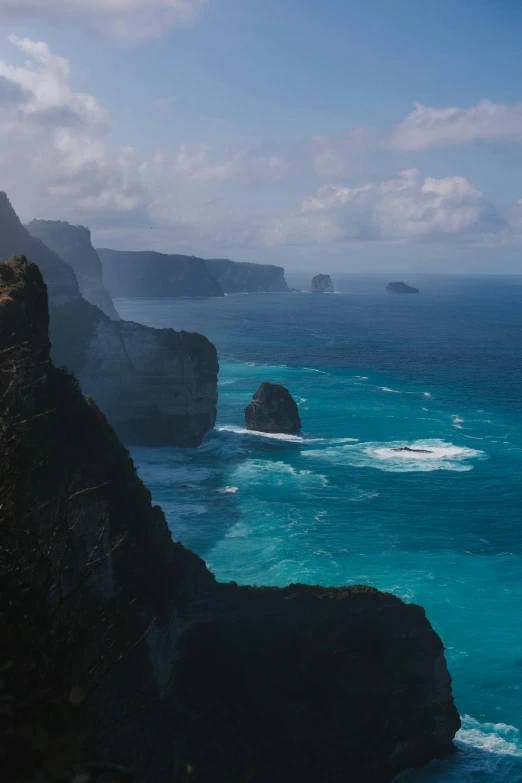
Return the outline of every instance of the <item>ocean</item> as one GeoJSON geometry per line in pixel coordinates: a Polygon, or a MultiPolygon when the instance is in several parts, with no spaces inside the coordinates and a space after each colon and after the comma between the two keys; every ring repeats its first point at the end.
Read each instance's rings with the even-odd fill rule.
{"type": "MultiPolygon", "coordinates": [[[[286,294],[242,295],[207,300],[139,299],[115,301],[121,317],[154,326],[204,332],[216,345],[220,359],[218,424],[197,450],[132,448],[132,454],[142,478],[165,511],[174,536],[202,556],[219,579],[254,584],[284,585],[293,582],[341,585],[367,583],[421,605],[443,641],[463,727],[457,739],[459,754],[400,776],[400,782],[522,783],[522,283],[522,278],[449,277],[408,275],[406,282],[422,289],[419,296],[386,296],[384,286],[392,277],[356,276],[334,277],[338,295],[286,294]],[[299,404],[304,437],[256,435],[244,430],[243,411],[260,382],[267,380],[284,384],[299,404]],[[429,454],[393,451],[404,446],[427,450],[429,454]]],[[[292,286],[304,282],[287,276],[292,286]]]]}

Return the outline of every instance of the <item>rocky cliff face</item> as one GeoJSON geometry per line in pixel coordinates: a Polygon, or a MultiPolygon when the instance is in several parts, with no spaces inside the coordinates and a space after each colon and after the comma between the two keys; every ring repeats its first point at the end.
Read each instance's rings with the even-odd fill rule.
{"type": "Polygon", "coordinates": [[[104,283],[112,297],[208,297],[223,296],[223,290],[216,280],[209,274],[204,260],[196,257],[163,254],[150,251],[118,251],[107,249],[98,249],[98,254],[102,262],[104,283]]]}
{"type": "Polygon", "coordinates": [[[244,410],[246,428],[250,430],[272,433],[298,434],[301,429],[301,423],[297,404],[286,388],[281,385],[264,382],[259,387],[255,393],[250,404],[244,410]]]}
{"type": "Polygon", "coordinates": [[[0,513],[3,535],[0,556],[0,596],[9,595],[9,602],[1,601],[0,624],[5,660],[0,717],[0,730],[10,732],[0,754],[1,773],[6,780],[70,780],[74,775],[94,781],[134,780],[149,783],[225,783],[235,779],[261,783],[271,780],[390,782],[400,769],[421,764],[449,750],[459,723],[441,643],[420,608],[368,587],[323,588],[294,585],[281,589],[217,584],[198,557],[172,541],[164,517],[137,476],[132,461],[94,402],[82,395],[75,379],[49,362],[47,295],[38,269],[22,258],[0,265],[0,513]]]}
{"type": "Polygon", "coordinates": [[[311,293],[334,293],[334,287],[331,279],[329,275],[319,274],[312,279],[311,286],[311,293]]]}
{"type": "Polygon", "coordinates": [[[53,360],[59,366],[63,365],[75,373],[84,392],[94,397],[124,442],[130,445],[172,445],[191,447],[199,445],[205,433],[214,426],[216,416],[218,360],[215,347],[202,335],[165,329],[159,330],[131,322],[112,320],[84,300],[52,308],[51,335],[53,360]]]}
{"type": "Polygon", "coordinates": [[[272,265],[241,262],[234,262],[227,259],[212,259],[205,262],[211,275],[215,278],[226,293],[262,293],[267,292],[280,293],[289,291],[284,275],[284,268],[272,265]]]}
{"type": "Polygon", "coordinates": [[[29,233],[43,242],[72,266],[77,278],[81,294],[86,301],[98,307],[113,320],[120,320],[115,308],[111,298],[103,283],[101,262],[91,243],[91,235],[89,229],[82,226],[75,226],[63,221],[32,220],[27,226],[29,233]]]}
{"type": "Polygon", "coordinates": [[[49,299],[52,304],[60,304],[80,297],[78,282],[73,269],[70,265],[38,239],[32,236],[22,224],[4,192],[0,192],[0,260],[8,258],[12,255],[23,254],[38,264],[45,279],[48,287],[49,299]]]}

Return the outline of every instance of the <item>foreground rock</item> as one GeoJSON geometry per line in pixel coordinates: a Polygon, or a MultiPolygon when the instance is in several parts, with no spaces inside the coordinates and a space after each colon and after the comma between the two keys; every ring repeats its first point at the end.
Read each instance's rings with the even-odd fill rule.
{"type": "Polygon", "coordinates": [[[11,736],[0,757],[1,780],[68,780],[74,777],[101,781],[132,780],[148,783],[185,783],[188,769],[195,783],[282,780],[389,783],[400,770],[424,763],[452,749],[452,740],[460,725],[441,643],[421,608],[366,586],[330,588],[293,585],[284,589],[240,587],[216,583],[200,558],[173,542],[163,514],[137,476],[132,461],[95,403],[82,395],[73,376],[53,366],[49,357],[47,295],[37,267],[19,259],[0,265],[0,516],[3,544],[0,573],[1,594],[10,593],[0,615],[4,669],[0,725],[11,736]]]}
{"type": "Polygon", "coordinates": [[[119,251],[107,249],[98,249],[98,254],[102,262],[104,280],[111,297],[220,297],[224,295],[223,289],[207,269],[206,263],[202,258],[178,255],[172,255],[148,251],[119,251]]]}
{"type": "Polygon", "coordinates": [[[255,393],[250,404],[244,410],[246,428],[250,430],[272,433],[298,434],[301,429],[301,423],[297,404],[285,387],[281,385],[264,382],[259,387],[255,393]]]}
{"type": "MultiPolygon", "coordinates": [[[[6,197],[0,194],[0,251],[18,252],[24,248],[41,261],[42,273],[49,290],[53,362],[75,373],[84,392],[93,395],[125,443],[135,445],[153,445],[198,446],[207,431],[214,426],[216,416],[218,363],[215,347],[204,336],[166,329],[160,330],[130,322],[114,321],[100,309],[82,298],[73,268],[23,227],[6,197]]],[[[44,229],[52,234],[55,244],[67,237],[67,245],[72,250],[75,242],[81,240],[84,251],[93,250],[84,229],[53,222],[44,229]]],[[[75,256],[85,275],[92,269],[92,254],[75,256]]]]}
{"type": "Polygon", "coordinates": [[[218,282],[225,293],[285,293],[289,291],[284,275],[284,268],[272,265],[241,262],[236,262],[226,259],[212,259],[205,262],[210,273],[218,282]]]}
{"type": "Polygon", "coordinates": [[[419,289],[407,285],[403,282],[390,282],[386,287],[386,292],[396,294],[419,294],[419,289]]]}
{"type": "Polygon", "coordinates": [[[334,287],[331,279],[329,275],[319,274],[312,279],[311,286],[311,293],[334,293],[334,287]]]}
{"type": "Polygon", "coordinates": [[[32,220],[27,226],[29,233],[43,242],[72,266],[77,278],[81,294],[86,301],[98,307],[113,320],[119,320],[119,316],[115,308],[111,298],[103,283],[102,270],[102,264],[91,242],[90,230],[82,226],[75,226],[63,221],[32,220]]]}

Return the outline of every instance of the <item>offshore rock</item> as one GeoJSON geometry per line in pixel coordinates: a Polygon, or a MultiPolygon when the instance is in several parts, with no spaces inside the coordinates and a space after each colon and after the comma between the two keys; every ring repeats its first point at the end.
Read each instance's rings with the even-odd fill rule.
{"type": "Polygon", "coordinates": [[[132,770],[127,779],[151,783],[201,783],[288,781],[344,783],[349,780],[390,783],[398,772],[449,752],[460,721],[453,700],[442,644],[421,608],[367,586],[258,588],[216,583],[200,558],[172,540],[164,515],[136,474],[132,460],[94,401],[83,396],[75,378],[49,361],[47,293],[38,268],[20,257],[0,265],[0,520],[2,526],[1,593],[10,595],[0,614],[1,651],[9,664],[2,673],[2,697],[8,708],[0,712],[0,728],[10,734],[0,759],[0,779],[15,780],[88,778],[87,770],[104,770],[99,779],[112,780],[110,769],[132,770]]]}
{"type": "Polygon", "coordinates": [[[285,293],[290,291],[284,276],[284,268],[272,265],[241,262],[235,262],[228,259],[212,259],[205,262],[210,273],[218,282],[225,293],[285,293]]]}
{"type": "Polygon", "coordinates": [[[334,287],[331,279],[329,275],[323,274],[319,274],[312,279],[311,286],[311,293],[334,293],[334,287]]]}
{"type": "Polygon", "coordinates": [[[386,287],[386,292],[394,294],[419,294],[419,289],[407,285],[403,282],[390,282],[386,287]]]}
{"type": "Polygon", "coordinates": [[[250,430],[272,433],[298,434],[301,429],[301,423],[298,410],[298,406],[286,388],[282,385],[263,382],[255,393],[250,404],[244,410],[246,428],[250,430]]]}
{"type": "Polygon", "coordinates": [[[164,254],[151,251],[120,251],[102,248],[97,250],[103,266],[103,278],[109,293],[114,297],[220,297],[224,295],[223,289],[209,272],[203,259],[189,256],[164,254]]]}
{"type": "Polygon", "coordinates": [[[37,220],[32,220],[27,226],[29,233],[43,242],[72,266],[77,278],[81,294],[85,300],[98,307],[113,320],[119,320],[119,316],[115,308],[111,298],[103,283],[101,262],[91,242],[90,230],[82,226],[75,226],[63,221],[37,220]]]}

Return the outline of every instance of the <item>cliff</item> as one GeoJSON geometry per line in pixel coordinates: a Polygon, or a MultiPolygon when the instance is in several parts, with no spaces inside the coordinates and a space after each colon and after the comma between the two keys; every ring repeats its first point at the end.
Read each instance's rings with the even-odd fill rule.
{"type": "MultiPolygon", "coordinates": [[[[53,362],[75,373],[85,393],[93,395],[123,440],[128,444],[155,445],[198,446],[206,432],[214,426],[216,416],[218,363],[215,347],[204,336],[166,329],[158,330],[132,322],[114,321],[99,308],[81,297],[73,268],[24,228],[5,196],[0,193],[0,260],[4,259],[3,248],[7,248],[6,254],[27,252],[38,261],[49,292],[53,362]]],[[[38,231],[49,234],[57,246],[61,243],[64,248],[78,246],[84,248],[74,256],[81,275],[100,283],[100,262],[90,244],[89,231],[60,222],[33,221],[38,231]]],[[[105,290],[98,286],[96,297],[105,290]]]]}
{"type": "Polygon", "coordinates": [[[390,282],[386,287],[386,292],[396,294],[419,294],[419,289],[407,285],[403,282],[390,282]]]}
{"type": "Polygon", "coordinates": [[[8,258],[12,255],[21,254],[25,255],[39,265],[48,287],[49,299],[52,304],[60,304],[80,297],[80,292],[78,284],[73,268],[42,242],[30,234],[22,224],[4,192],[0,192],[0,260],[8,258]]]}
{"type": "Polygon", "coordinates": [[[65,366],[76,375],[84,392],[94,397],[124,442],[130,445],[172,445],[191,447],[199,445],[205,433],[214,426],[216,417],[218,361],[215,347],[202,335],[165,329],[156,329],[132,322],[112,320],[98,309],[84,300],[52,308],[51,336],[53,361],[60,366],[65,366]]]}
{"type": "Polygon", "coordinates": [[[223,290],[215,279],[209,274],[204,260],[196,257],[177,255],[170,255],[149,251],[119,251],[107,249],[97,249],[103,266],[103,280],[112,297],[208,297],[223,296],[223,290]]]}
{"type": "Polygon", "coordinates": [[[103,283],[101,262],[91,242],[90,230],[82,226],[75,226],[63,221],[33,220],[26,226],[29,233],[43,242],[72,266],[77,278],[81,294],[86,301],[98,307],[113,320],[120,320],[115,308],[111,298],[103,283]]]}
{"type": "Polygon", "coordinates": [[[0,513],[3,535],[0,557],[0,626],[5,660],[0,708],[0,772],[5,780],[57,780],[128,781],[163,783],[288,780],[390,782],[398,771],[448,752],[460,723],[454,704],[441,641],[430,626],[422,608],[364,586],[329,588],[295,585],[282,589],[218,584],[197,556],[172,541],[163,515],[136,474],[132,460],[93,401],[83,396],[75,379],[49,362],[47,293],[38,268],[21,258],[0,265],[0,513]]]}
{"type": "Polygon", "coordinates": [[[329,275],[323,274],[319,274],[312,279],[311,286],[311,293],[334,293],[334,287],[331,279],[329,275]]]}
{"type": "Polygon", "coordinates": [[[226,293],[262,293],[267,292],[280,293],[289,291],[284,275],[284,268],[272,265],[236,262],[226,259],[212,259],[205,262],[211,275],[215,278],[226,293]]]}

